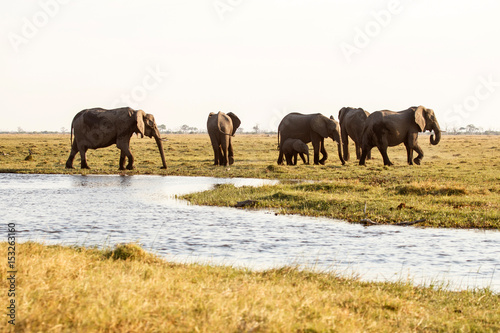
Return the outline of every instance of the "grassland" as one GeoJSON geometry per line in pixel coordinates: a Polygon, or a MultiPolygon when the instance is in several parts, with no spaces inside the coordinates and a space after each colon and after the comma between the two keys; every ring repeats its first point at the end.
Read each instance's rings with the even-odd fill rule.
{"type": "MultiPolygon", "coordinates": [[[[98,250],[91,248],[51,246],[28,242],[17,245],[16,332],[328,332],[498,332],[500,328],[500,296],[487,290],[473,290],[457,292],[448,291],[439,286],[428,288],[415,287],[408,281],[393,283],[367,283],[331,274],[302,271],[290,267],[259,271],[205,265],[170,263],[144,251],[135,244],[121,245],[113,249],[98,250]]],[[[0,265],[0,286],[2,290],[8,290],[6,265],[0,265]]],[[[3,317],[0,332],[15,332],[3,317]]],[[[7,253],[7,242],[0,242],[0,252],[7,253]]]]}
{"type": "Polygon", "coordinates": [[[443,136],[440,145],[430,146],[427,136],[422,136],[419,140],[425,154],[422,166],[407,166],[404,146],[389,148],[389,155],[395,166],[383,167],[380,155],[376,149],[371,154],[376,158],[367,162],[367,167],[360,167],[353,158],[354,150],[351,143],[351,159],[344,167],[340,164],[336,152],[336,145],[330,140],[326,140],[326,148],[330,155],[326,165],[277,166],[277,136],[259,135],[238,135],[234,138],[235,164],[230,167],[213,167],[212,151],[208,135],[166,135],[165,150],[168,168],[162,171],[159,154],[153,140],[133,138],[131,146],[136,159],[136,170],[123,172],[118,170],[119,151],[114,147],[88,151],[88,159],[91,170],[80,170],[78,156],[75,161],[75,169],[67,171],[64,167],[70,148],[69,135],[0,135],[0,172],[35,173],[106,174],[150,174],[225,177],[248,177],[282,179],[282,184],[257,188],[248,187],[236,188],[230,185],[220,186],[210,191],[186,195],[184,198],[196,204],[226,206],[234,206],[237,201],[250,200],[258,201],[255,207],[273,209],[278,213],[323,216],[357,222],[366,217],[376,222],[388,224],[421,219],[427,219],[421,226],[467,228],[500,229],[500,136],[443,136]]]}

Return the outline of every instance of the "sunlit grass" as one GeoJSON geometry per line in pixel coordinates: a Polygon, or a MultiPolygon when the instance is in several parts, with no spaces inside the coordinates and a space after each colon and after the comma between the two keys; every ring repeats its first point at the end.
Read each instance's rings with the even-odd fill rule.
{"type": "MultiPolygon", "coordinates": [[[[17,245],[17,312],[16,331],[23,332],[269,332],[363,332],[463,331],[494,332],[500,330],[499,296],[488,290],[449,291],[439,285],[432,287],[415,287],[408,281],[393,283],[369,283],[331,273],[320,273],[289,267],[258,271],[221,266],[169,263],[145,251],[135,244],[123,244],[111,249],[99,250],[94,248],[50,246],[29,242],[17,245]]],[[[7,289],[6,264],[0,267],[0,285],[3,291],[7,289]]],[[[13,328],[7,325],[0,325],[0,332],[14,332],[13,328]]],[[[1,242],[0,251],[7,253],[7,243],[1,242]]]]}
{"type": "Polygon", "coordinates": [[[232,206],[238,201],[250,199],[258,201],[258,207],[275,209],[281,213],[292,213],[316,216],[325,216],[356,222],[365,217],[364,208],[366,203],[366,217],[381,224],[426,219],[425,226],[500,229],[500,136],[443,136],[439,146],[429,145],[428,136],[422,136],[419,140],[425,154],[421,166],[407,166],[404,146],[390,148],[388,153],[395,166],[385,167],[377,150],[372,151],[373,160],[367,161],[367,167],[360,167],[352,158],[345,166],[341,165],[336,153],[336,145],[330,140],[325,141],[329,156],[326,165],[277,166],[277,139],[275,135],[236,135],[233,139],[235,155],[235,164],[229,167],[213,166],[213,154],[208,135],[164,135],[168,140],[164,144],[168,170],[161,170],[161,161],[154,140],[133,137],[131,147],[136,159],[134,171],[118,171],[119,150],[114,147],[89,151],[87,160],[92,170],[80,170],[78,154],[74,163],[75,169],[67,171],[64,167],[70,148],[69,135],[0,135],[0,172],[37,173],[106,174],[147,174],[224,177],[248,177],[310,181],[315,183],[287,183],[255,189],[250,187],[239,188],[219,187],[210,192],[184,196],[192,202],[199,204],[232,206]],[[30,149],[32,153],[32,160],[26,161],[30,149]]]}

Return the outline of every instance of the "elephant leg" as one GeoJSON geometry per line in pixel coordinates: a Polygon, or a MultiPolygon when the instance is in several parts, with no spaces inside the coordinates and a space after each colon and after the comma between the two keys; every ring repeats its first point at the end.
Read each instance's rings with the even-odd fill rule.
{"type": "Polygon", "coordinates": [[[293,165],[297,165],[297,161],[298,155],[297,157],[298,153],[296,151],[293,155],[293,165]]]}
{"type": "Polygon", "coordinates": [[[212,145],[214,156],[214,165],[219,165],[220,157],[221,153],[219,144],[213,140],[212,141],[212,145]]]}
{"type": "Polygon", "coordinates": [[[87,163],[86,154],[87,148],[85,147],[81,148],[80,147],[79,153],[80,151],[81,163],[81,169],[90,169],[90,168],[87,163]]]}
{"type": "Polygon", "coordinates": [[[413,150],[407,142],[404,143],[407,153],[407,162],[409,165],[413,165],[413,150]]]}
{"type": "Polygon", "coordinates": [[[393,164],[389,159],[387,152],[388,145],[388,141],[386,135],[387,134],[383,134],[378,141],[377,146],[383,158],[384,164],[384,165],[389,166],[393,165],[393,164]]]}
{"type": "Polygon", "coordinates": [[[387,152],[387,146],[382,145],[378,145],[377,147],[379,150],[383,158],[384,164],[384,165],[389,166],[393,165],[393,164],[389,159],[387,152]]]}
{"type": "Polygon", "coordinates": [[[72,144],[71,151],[67,161],[65,167],[69,169],[73,169],[73,162],[75,157],[78,152],[78,149],[76,140],[74,140],[72,144]]]}
{"type": "Polygon", "coordinates": [[[327,160],[328,156],[328,155],[324,146],[324,139],[321,139],[320,142],[320,151],[323,156],[321,160],[319,160],[319,163],[323,165],[324,165],[326,160],[327,160]]]}
{"type": "Polygon", "coordinates": [[[284,154],[286,162],[286,165],[292,165],[292,158],[291,154],[290,154],[286,153],[288,154],[284,154]]]}
{"type": "Polygon", "coordinates": [[[359,161],[359,165],[366,165],[366,159],[368,152],[373,148],[369,147],[366,146],[362,148],[362,152],[359,161]]]}
{"type": "Polygon", "coordinates": [[[220,160],[220,165],[225,166],[227,166],[228,162],[228,147],[229,145],[228,138],[224,137],[222,140],[221,144],[221,148],[222,152],[220,160]]]}
{"type": "Polygon", "coordinates": [[[304,164],[307,164],[304,154],[305,153],[300,153],[300,156],[304,164]]]}
{"type": "MultiPolygon", "coordinates": [[[[357,143],[355,143],[356,157],[359,160],[361,156],[361,146],[357,143]]],[[[347,161],[347,160],[344,156],[344,160],[347,161]]],[[[347,156],[349,156],[348,153],[347,156]]],[[[345,157],[345,154],[344,155],[345,157]]]]}
{"type": "Polygon", "coordinates": [[[320,142],[318,141],[312,141],[313,149],[313,156],[314,164],[317,165],[319,164],[319,158],[320,142]]]}
{"type": "Polygon", "coordinates": [[[117,147],[121,150],[120,163],[120,167],[119,165],[120,170],[123,170],[125,155],[128,159],[128,163],[125,169],[132,170],[134,169],[133,163],[134,165],[134,158],[131,152],[129,142],[130,139],[127,139],[124,138],[117,140],[117,144],[116,142],[117,147]]]}
{"type": "Polygon", "coordinates": [[[228,151],[228,155],[229,165],[232,165],[234,162],[234,154],[232,145],[232,141],[230,137],[229,139],[228,151]]]}
{"type": "Polygon", "coordinates": [[[125,163],[125,157],[129,158],[128,159],[128,163],[125,169],[132,170],[134,169],[133,163],[134,165],[134,158],[132,154],[130,149],[129,148],[127,149],[122,149],[120,159],[120,164],[119,168],[120,170],[124,170],[125,168],[123,167],[125,163]]]}
{"type": "Polygon", "coordinates": [[[120,154],[119,166],[119,170],[125,170],[125,163],[126,155],[122,150],[120,154]]]}
{"type": "Polygon", "coordinates": [[[415,164],[420,165],[422,158],[423,160],[424,155],[423,151],[418,144],[416,144],[413,146],[413,150],[418,154],[416,158],[413,160],[415,164]]]}
{"type": "Polygon", "coordinates": [[[284,153],[281,147],[281,146],[280,144],[279,151],[279,155],[277,163],[278,165],[282,165],[284,164],[283,159],[283,157],[284,153]]]}

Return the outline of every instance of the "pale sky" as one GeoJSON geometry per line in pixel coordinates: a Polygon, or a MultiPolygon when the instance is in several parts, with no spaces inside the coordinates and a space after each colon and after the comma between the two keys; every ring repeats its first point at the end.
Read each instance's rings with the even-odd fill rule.
{"type": "Polygon", "coordinates": [[[69,129],[73,116],[82,109],[97,107],[110,108],[126,106],[152,113],[160,124],[174,130],[185,124],[204,129],[209,112],[233,112],[241,118],[243,130],[250,131],[257,123],[262,130],[276,130],[281,118],[289,112],[320,113],[337,118],[339,109],[345,106],[361,107],[370,112],[385,109],[399,111],[414,105],[422,105],[434,109],[442,129],[473,124],[484,129],[500,129],[500,0],[467,0],[350,0],[156,0],[61,0],[11,1],[1,0],[0,5],[0,93],[0,131],[17,131],[19,127],[27,131],[59,131],[62,127],[69,129]]]}

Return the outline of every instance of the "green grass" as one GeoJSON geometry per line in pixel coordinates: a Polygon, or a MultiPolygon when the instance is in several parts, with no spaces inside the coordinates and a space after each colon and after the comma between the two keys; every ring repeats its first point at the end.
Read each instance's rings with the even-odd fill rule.
{"type": "MultiPolygon", "coordinates": [[[[336,152],[336,145],[330,140],[325,141],[329,156],[326,165],[277,166],[276,161],[278,156],[276,135],[236,135],[233,139],[235,155],[235,164],[229,167],[213,166],[213,154],[208,135],[166,135],[168,140],[164,144],[168,170],[161,170],[161,161],[154,140],[133,138],[131,145],[136,161],[136,169],[132,171],[118,171],[119,150],[113,147],[88,152],[88,160],[91,170],[79,170],[79,157],[75,158],[75,169],[67,171],[64,167],[70,148],[69,135],[0,135],[0,172],[35,173],[104,174],[149,174],[222,177],[248,177],[278,179],[285,182],[277,185],[259,188],[222,186],[206,192],[183,196],[194,204],[232,206],[238,201],[250,199],[258,201],[257,207],[275,209],[278,213],[324,216],[358,222],[365,217],[364,210],[366,204],[366,217],[376,222],[389,224],[426,218],[420,225],[437,227],[500,229],[500,136],[443,136],[440,145],[431,146],[426,135],[419,139],[425,155],[421,166],[407,166],[406,153],[402,145],[389,149],[389,155],[395,166],[385,167],[377,150],[371,151],[375,159],[367,161],[367,167],[360,167],[352,158],[344,167],[340,164],[336,152]],[[25,160],[29,153],[28,148],[33,152],[32,160],[25,160]]],[[[355,155],[352,143],[351,156],[355,155]]]]}
{"type": "MultiPolygon", "coordinates": [[[[31,242],[16,245],[17,257],[16,303],[17,307],[16,332],[290,332],[498,332],[500,328],[500,296],[487,289],[452,292],[439,285],[432,287],[414,287],[410,281],[375,283],[366,283],[352,277],[346,278],[333,273],[322,273],[299,270],[291,266],[262,271],[254,271],[221,266],[169,263],[147,252],[135,244],[123,244],[111,249],[99,250],[94,248],[51,246],[31,242]]],[[[0,265],[0,288],[7,291],[6,265],[0,265]]],[[[0,332],[15,332],[4,317],[0,332]]],[[[7,242],[0,242],[0,252],[7,253],[7,242]]]]}

